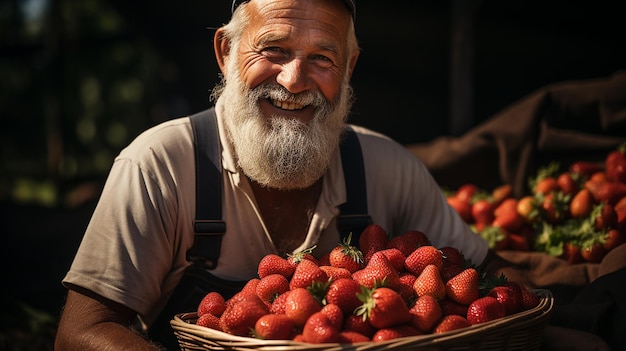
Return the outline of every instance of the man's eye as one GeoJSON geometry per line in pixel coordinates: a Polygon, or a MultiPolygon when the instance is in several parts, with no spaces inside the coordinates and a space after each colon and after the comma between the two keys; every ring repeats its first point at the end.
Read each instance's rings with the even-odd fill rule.
{"type": "Polygon", "coordinates": [[[334,64],[333,60],[326,56],[322,55],[314,55],[311,59],[315,64],[321,67],[330,67],[334,65],[334,64]]]}

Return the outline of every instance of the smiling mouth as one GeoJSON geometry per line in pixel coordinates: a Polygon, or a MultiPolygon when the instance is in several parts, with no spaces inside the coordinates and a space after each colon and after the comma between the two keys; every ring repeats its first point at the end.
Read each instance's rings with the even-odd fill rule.
{"type": "Polygon", "coordinates": [[[300,110],[306,107],[305,105],[287,101],[280,101],[272,99],[268,99],[272,105],[278,108],[285,110],[300,110]]]}

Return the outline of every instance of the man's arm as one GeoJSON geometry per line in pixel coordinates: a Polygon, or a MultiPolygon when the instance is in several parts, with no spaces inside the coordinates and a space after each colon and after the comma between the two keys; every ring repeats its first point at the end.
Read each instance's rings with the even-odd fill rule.
{"type": "Polygon", "coordinates": [[[163,349],[151,343],[142,336],[134,331],[129,327],[137,314],[128,308],[112,301],[103,298],[87,290],[75,288],[77,290],[69,290],[58,328],[55,343],[55,350],[59,351],[66,350],[118,350],[157,351],[163,349]]]}

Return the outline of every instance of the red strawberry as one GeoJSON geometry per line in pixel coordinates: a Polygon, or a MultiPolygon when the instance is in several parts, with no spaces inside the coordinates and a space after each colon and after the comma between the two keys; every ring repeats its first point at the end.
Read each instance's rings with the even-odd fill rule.
{"type": "Polygon", "coordinates": [[[345,330],[354,331],[366,336],[371,339],[376,330],[368,321],[361,316],[354,314],[350,314],[345,317],[343,329],[345,330]]]}
{"type": "Polygon", "coordinates": [[[595,173],[603,171],[603,164],[585,161],[576,161],[569,166],[569,170],[571,173],[578,174],[584,177],[589,177],[595,173]]]}
{"type": "Polygon", "coordinates": [[[614,228],[617,226],[618,220],[618,216],[614,206],[608,203],[600,203],[601,208],[591,213],[595,214],[597,213],[594,224],[595,228],[600,231],[600,230],[614,228]]]}
{"type": "Polygon", "coordinates": [[[386,287],[379,287],[381,288],[369,289],[364,288],[358,298],[364,303],[357,309],[357,315],[365,316],[372,326],[379,329],[395,326],[409,322],[412,318],[409,309],[403,299],[396,291],[386,287]]]}
{"type": "Polygon", "coordinates": [[[422,332],[429,333],[440,320],[443,315],[439,302],[433,297],[429,295],[424,295],[419,297],[409,311],[413,316],[411,323],[412,325],[422,332]]]}
{"type": "Polygon", "coordinates": [[[583,259],[587,262],[596,263],[600,263],[606,254],[606,250],[602,242],[593,242],[585,245],[581,247],[581,251],[580,252],[583,259]]]}
{"type": "Polygon", "coordinates": [[[273,314],[269,313],[259,318],[255,324],[253,335],[257,338],[265,340],[287,340],[292,338],[295,333],[295,325],[292,319],[290,319],[286,314],[273,314]]]}
{"type": "Polygon", "coordinates": [[[446,295],[446,289],[445,285],[442,280],[439,268],[432,264],[428,264],[417,277],[414,283],[413,287],[415,292],[418,297],[426,295],[430,295],[436,299],[443,299],[446,295]]]}
{"type": "Polygon", "coordinates": [[[425,245],[427,246],[422,246],[416,249],[406,258],[405,263],[405,268],[410,272],[418,276],[426,266],[431,264],[436,266],[440,271],[443,266],[443,255],[441,251],[435,247],[431,245],[425,245]]]}
{"type": "Polygon", "coordinates": [[[208,292],[203,298],[199,304],[197,311],[198,318],[206,314],[211,314],[219,318],[226,308],[226,303],[224,297],[220,293],[216,292],[208,292]]]}
{"type": "Polygon", "coordinates": [[[359,238],[359,247],[363,255],[366,264],[374,253],[383,249],[387,247],[388,239],[387,233],[384,228],[377,224],[370,224],[364,229],[359,238]]]}
{"type": "Polygon", "coordinates": [[[344,268],[348,270],[352,273],[362,268],[364,263],[363,255],[361,251],[350,243],[351,239],[351,234],[346,238],[345,238],[344,242],[333,248],[329,254],[329,261],[331,266],[340,268],[344,268]]]}
{"type": "Polygon", "coordinates": [[[313,314],[321,310],[322,306],[319,302],[308,289],[300,287],[301,288],[296,288],[290,291],[285,302],[285,314],[295,322],[296,326],[303,326],[308,318],[313,314]]]}
{"type": "Polygon", "coordinates": [[[508,234],[507,235],[507,241],[508,245],[511,250],[524,251],[530,251],[531,249],[530,243],[529,243],[527,238],[524,236],[516,234],[510,233],[508,234]]]}
{"type": "Polygon", "coordinates": [[[465,260],[464,256],[459,249],[451,246],[447,246],[440,248],[443,259],[443,267],[450,266],[459,266],[459,267],[463,265],[465,260]]]}
{"type": "Polygon", "coordinates": [[[287,261],[295,267],[296,266],[301,262],[304,260],[308,260],[313,262],[319,265],[319,261],[312,254],[312,253],[315,248],[315,246],[310,248],[288,255],[287,261]]]}
{"type": "Polygon", "coordinates": [[[362,342],[366,342],[370,341],[370,338],[358,332],[350,330],[341,330],[340,333],[338,342],[344,344],[350,344],[362,342]]]}
{"type": "Polygon", "coordinates": [[[328,317],[328,316],[321,312],[316,312],[309,317],[303,327],[302,335],[305,342],[317,344],[322,343],[335,343],[339,341],[339,329],[335,327],[328,317]]]}
{"type": "Polygon", "coordinates": [[[319,266],[331,266],[330,259],[330,253],[327,253],[325,254],[319,258],[318,263],[319,266]]]}
{"type": "Polygon", "coordinates": [[[454,196],[464,201],[471,202],[474,195],[480,192],[480,190],[478,186],[474,184],[470,183],[467,183],[462,185],[458,188],[454,194],[454,196]]]}
{"type": "Polygon", "coordinates": [[[197,319],[196,324],[196,325],[205,327],[217,330],[222,331],[220,325],[220,317],[214,315],[210,313],[205,313],[197,319]]]}
{"type": "Polygon", "coordinates": [[[626,231],[622,231],[617,229],[610,229],[607,233],[605,238],[604,245],[606,252],[608,252],[618,246],[626,242],[626,231]]]}
{"type": "Polygon", "coordinates": [[[554,176],[545,176],[545,177],[538,179],[533,190],[534,194],[541,194],[546,195],[552,192],[559,191],[560,189],[557,181],[554,176]]]}
{"type": "Polygon", "coordinates": [[[271,313],[278,314],[284,314],[286,305],[285,305],[287,297],[291,291],[291,290],[288,291],[276,297],[273,301],[269,308],[271,313]]]}
{"type": "Polygon", "coordinates": [[[357,307],[361,305],[361,302],[357,296],[357,294],[361,293],[361,284],[350,278],[341,278],[331,282],[325,295],[325,299],[328,304],[335,304],[339,306],[346,315],[352,314],[357,307]]]}
{"type": "Polygon", "coordinates": [[[590,191],[596,202],[606,202],[612,204],[616,204],[622,197],[626,196],[626,183],[619,182],[615,181],[597,181],[589,180],[584,183],[584,187],[590,191]]]}
{"type": "Polygon", "coordinates": [[[486,199],[480,199],[473,203],[471,209],[473,221],[477,224],[486,225],[490,225],[494,218],[495,205],[490,201],[486,199]]]}
{"type": "Polygon", "coordinates": [[[505,315],[510,315],[516,313],[520,311],[522,307],[522,299],[521,290],[516,290],[509,286],[496,286],[489,291],[487,295],[495,298],[504,306],[505,315]]]}
{"type": "Polygon", "coordinates": [[[337,304],[329,303],[322,307],[321,312],[327,316],[329,320],[332,324],[337,330],[341,330],[344,320],[344,313],[342,309],[337,304]]]}
{"type": "Polygon", "coordinates": [[[256,299],[252,298],[245,299],[228,305],[226,309],[220,318],[220,324],[221,330],[232,335],[243,336],[249,336],[257,321],[262,316],[269,313],[267,306],[256,296],[256,299]]]}
{"type": "Polygon", "coordinates": [[[328,276],[331,281],[333,281],[342,278],[351,278],[352,274],[348,269],[344,268],[335,267],[326,265],[327,266],[319,266],[319,268],[325,272],[328,276]]]}
{"type": "Polygon", "coordinates": [[[261,278],[256,288],[256,293],[259,298],[266,303],[271,304],[276,297],[290,289],[290,284],[286,277],[280,274],[271,274],[261,278]]]}
{"type": "Polygon", "coordinates": [[[289,279],[294,273],[295,267],[287,261],[287,259],[281,257],[275,254],[268,254],[262,258],[258,265],[258,272],[259,278],[263,278],[268,275],[273,274],[280,274],[284,276],[289,279]]]}
{"type": "Polygon", "coordinates": [[[446,198],[448,205],[454,209],[459,215],[464,222],[469,223],[473,222],[472,210],[472,206],[470,202],[461,199],[455,196],[450,196],[446,198]]]}
{"type": "Polygon", "coordinates": [[[536,294],[524,287],[523,286],[521,290],[522,296],[522,306],[523,310],[528,310],[534,308],[539,305],[540,301],[539,297],[536,294]]]}
{"type": "Polygon", "coordinates": [[[581,248],[577,244],[570,242],[563,242],[563,253],[559,257],[565,260],[571,264],[574,264],[584,262],[584,260],[581,254],[581,248]]]}
{"type": "Polygon", "coordinates": [[[475,300],[468,306],[467,319],[472,325],[483,323],[500,318],[505,317],[505,310],[503,305],[495,298],[491,296],[485,296],[479,298],[475,300]]]}
{"type": "Polygon", "coordinates": [[[407,272],[403,272],[405,273],[400,274],[400,285],[397,291],[398,291],[408,305],[412,304],[416,296],[415,290],[414,290],[413,286],[417,277],[411,273],[407,272]]]}
{"type": "Polygon", "coordinates": [[[469,267],[450,279],[445,285],[446,295],[449,299],[463,305],[468,305],[479,297],[480,292],[479,287],[479,273],[475,268],[469,267]]]}
{"type": "Polygon", "coordinates": [[[376,342],[382,342],[404,337],[409,337],[413,336],[422,335],[422,333],[413,327],[406,324],[391,327],[383,328],[379,329],[372,337],[371,341],[376,342]]]}
{"type": "Polygon", "coordinates": [[[328,281],[328,275],[318,266],[316,262],[307,259],[303,259],[296,267],[293,275],[290,281],[290,289],[293,290],[296,288],[306,288],[312,285],[313,282],[319,282],[323,283],[328,281]]]}
{"type": "Polygon", "coordinates": [[[467,314],[468,305],[463,305],[456,302],[448,298],[445,298],[439,301],[441,308],[443,316],[450,315],[454,314],[462,316],[465,318],[467,314]]]}
{"type": "Polygon", "coordinates": [[[418,247],[430,244],[428,238],[425,233],[415,230],[409,230],[397,236],[391,238],[387,244],[387,248],[395,248],[401,251],[406,258],[411,253],[418,247]]]}
{"type": "Polygon", "coordinates": [[[495,204],[500,204],[504,202],[504,201],[513,197],[513,190],[511,185],[507,184],[503,184],[503,185],[498,186],[492,190],[491,195],[492,199],[495,204]]]}
{"type": "Polygon", "coordinates": [[[615,150],[610,152],[607,156],[605,160],[605,169],[608,181],[620,182],[626,184],[626,143],[622,143],[624,144],[619,145],[615,150]]]}
{"type": "Polygon", "coordinates": [[[450,314],[452,315],[447,315],[443,317],[441,321],[437,324],[433,330],[433,333],[437,334],[464,328],[471,326],[470,322],[464,317],[456,314],[450,314]]]}
{"type": "Polygon", "coordinates": [[[461,266],[454,265],[450,266],[445,266],[445,264],[441,271],[441,276],[444,283],[446,283],[452,278],[462,272],[465,269],[461,266]]]}
{"type": "Polygon", "coordinates": [[[374,252],[366,267],[353,273],[352,278],[360,284],[370,289],[376,286],[386,286],[392,289],[398,289],[400,284],[399,279],[399,274],[393,267],[385,255],[381,252],[374,252]]]}
{"type": "Polygon", "coordinates": [[[395,270],[399,272],[404,271],[405,258],[406,258],[404,254],[397,248],[388,248],[380,251],[379,252],[385,255],[391,265],[395,270]]]}
{"type": "Polygon", "coordinates": [[[507,199],[503,204],[496,209],[497,213],[494,218],[491,225],[502,229],[507,232],[515,232],[519,230],[525,222],[525,218],[520,215],[517,211],[517,200],[513,199],[507,199]]]}

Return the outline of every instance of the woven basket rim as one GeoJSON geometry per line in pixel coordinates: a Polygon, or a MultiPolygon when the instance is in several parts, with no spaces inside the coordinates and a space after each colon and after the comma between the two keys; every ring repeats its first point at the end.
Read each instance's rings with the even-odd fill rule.
{"type": "MultiPolygon", "coordinates": [[[[416,336],[398,338],[382,342],[365,342],[350,344],[313,344],[287,340],[263,340],[250,337],[236,336],[220,331],[194,324],[197,314],[196,312],[181,313],[174,316],[170,323],[180,343],[208,345],[206,349],[265,350],[269,351],[282,350],[368,350],[366,351],[392,349],[440,344],[444,345],[449,342],[472,338],[483,334],[487,335],[493,332],[501,333],[508,330],[519,330],[521,326],[530,326],[535,325],[544,326],[551,314],[554,302],[551,292],[546,289],[534,289],[532,290],[540,299],[540,303],[534,308],[495,320],[448,332],[436,334],[427,334],[416,336]]],[[[193,350],[201,350],[205,348],[193,348],[193,350]]]]}

